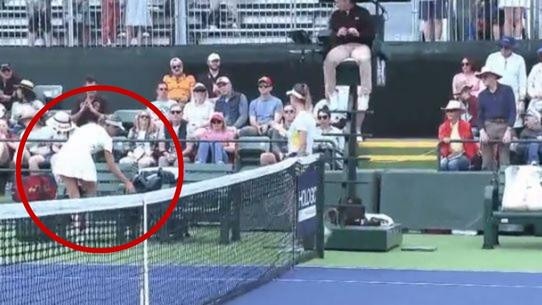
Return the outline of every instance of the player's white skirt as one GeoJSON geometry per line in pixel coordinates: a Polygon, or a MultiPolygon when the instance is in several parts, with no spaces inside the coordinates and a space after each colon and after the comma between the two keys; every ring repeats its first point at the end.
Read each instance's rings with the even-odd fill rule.
{"type": "Polygon", "coordinates": [[[97,176],[95,163],[90,154],[80,153],[76,155],[64,150],[60,150],[55,156],[54,160],[51,160],[52,171],[55,176],[60,175],[64,176],[83,180],[88,181],[97,182],[97,176]]]}
{"type": "Polygon", "coordinates": [[[529,8],[531,4],[531,0],[499,0],[498,4],[499,8],[509,7],[528,8],[529,8]]]}

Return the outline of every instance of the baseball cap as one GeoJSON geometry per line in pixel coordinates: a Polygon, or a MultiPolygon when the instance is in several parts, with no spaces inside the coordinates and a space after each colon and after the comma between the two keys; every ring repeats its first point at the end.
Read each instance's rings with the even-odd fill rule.
{"type": "Polygon", "coordinates": [[[204,84],[199,82],[195,84],[193,88],[193,91],[204,90],[206,90],[206,88],[204,84]]]}
{"type": "Polygon", "coordinates": [[[217,60],[220,60],[221,59],[219,55],[220,54],[215,53],[211,53],[210,55],[209,53],[208,60],[207,58],[208,62],[209,62],[217,60]]]}
{"type": "Polygon", "coordinates": [[[229,84],[231,83],[228,77],[224,76],[222,76],[217,79],[216,84],[222,84],[220,83],[229,84]]]}
{"type": "Polygon", "coordinates": [[[258,81],[258,84],[263,83],[264,83],[269,86],[273,86],[273,83],[271,78],[267,76],[265,76],[261,77],[258,81]]]}

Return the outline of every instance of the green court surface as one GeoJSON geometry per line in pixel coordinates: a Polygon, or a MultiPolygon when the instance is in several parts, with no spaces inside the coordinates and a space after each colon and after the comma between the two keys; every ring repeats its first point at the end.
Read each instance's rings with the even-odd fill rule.
{"type": "Polygon", "coordinates": [[[325,251],[325,259],[316,259],[303,264],[307,266],[369,268],[436,270],[490,271],[529,272],[542,272],[542,237],[527,237],[505,236],[500,237],[501,246],[491,250],[481,250],[483,236],[433,235],[408,234],[404,236],[402,247],[413,246],[436,247],[436,252],[421,252],[401,251],[401,248],[396,248],[388,252],[363,252],[325,251]]]}

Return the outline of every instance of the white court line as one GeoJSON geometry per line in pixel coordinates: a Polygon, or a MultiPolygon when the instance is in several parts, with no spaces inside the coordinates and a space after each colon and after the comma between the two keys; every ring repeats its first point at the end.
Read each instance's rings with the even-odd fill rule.
{"type": "Polygon", "coordinates": [[[278,279],[274,281],[280,282],[307,283],[330,283],[335,284],[339,283],[350,284],[375,285],[387,285],[410,286],[426,286],[449,287],[464,287],[487,288],[499,288],[542,289],[542,286],[534,285],[535,286],[525,285],[513,285],[491,284],[484,284],[462,283],[442,283],[420,282],[387,281],[372,281],[350,280],[342,280],[320,279],[278,279]]]}
{"type": "Polygon", "coordinates": [[[369,267],[333,266],[327,266],[305,265],[297,265],[292,269],[322,269],[357,270],[362,271],[366,270],[371,271],[394,271],[403,272],[407,271],[412,272],[432,272],[467,273],[488,273],[507,274],[511,273],[518,274],[530,274],[528,275],[538,274],[542,275],[542,271],[529,271],[521,270],[523,271],[503,270],[480,270],[440,269],[421,269],[393,268],[387,268],[369,267]]]}

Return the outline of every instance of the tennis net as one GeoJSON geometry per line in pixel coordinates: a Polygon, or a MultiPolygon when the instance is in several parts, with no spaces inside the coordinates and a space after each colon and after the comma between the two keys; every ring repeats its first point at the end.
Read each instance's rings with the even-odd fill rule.
{"type": "MultiPolygon", "coordinates": [[[[161,304],[220,304],[272,279],[299,262],[323,255],[322,207],[323,191],[323,163],[317,156],[303,158],[291,159],[272,165],[200,182],[184,185],[180,199],[173,213],[164,226],[148,240],[125,251],[107,254],[91,254],[71,250],[49,239],[31,220],[21,204],[0,205],[0,304],[78,304],[161,304]]],[[[74,243],[91,247],[110,247],[122,244],[144,233],[158,221],[168,208],[174,189],[169,188],[157,191],[139,194],[32,203],[33,210],[48,227],[58,235],[74,243]]]]}

